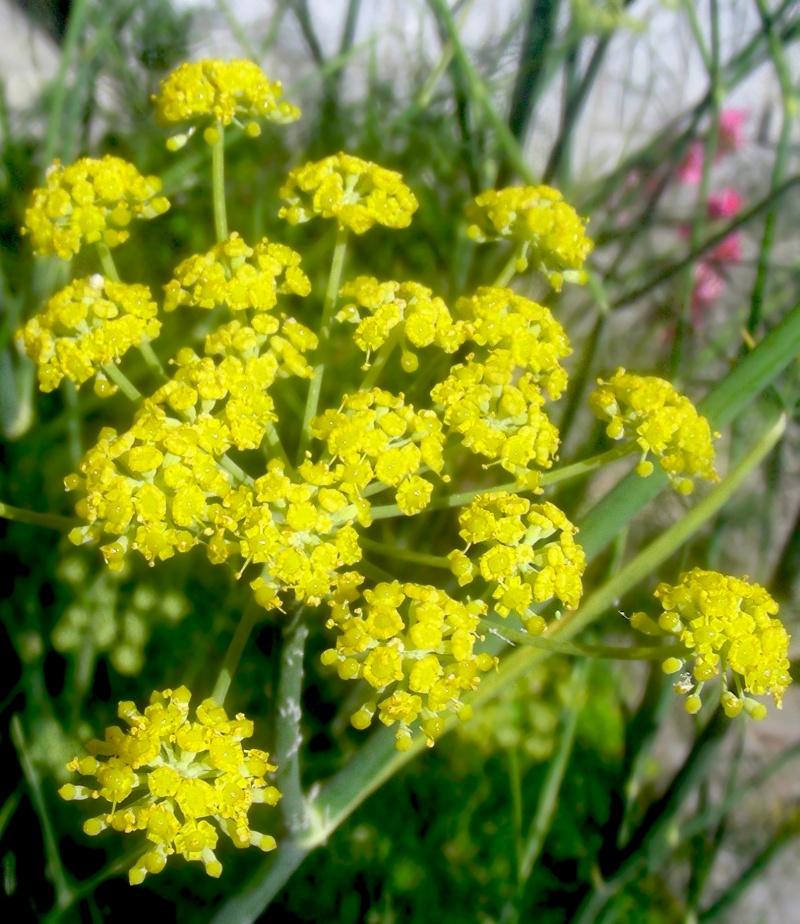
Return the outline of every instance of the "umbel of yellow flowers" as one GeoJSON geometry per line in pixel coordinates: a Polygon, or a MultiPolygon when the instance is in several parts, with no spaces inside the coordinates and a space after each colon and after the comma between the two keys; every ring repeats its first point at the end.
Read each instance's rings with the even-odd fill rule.
{"type": "Polygon", "coordinates": [[[98,274],[91,277],[75,280],[53,296],[42,311],[30,319],[22,330],[22,339],[27,354],[37,363],[40,388],[44,392],[53,391],[65,377],[79,386],[96,374],[95,391],[104,398],[117,390],[102,372],[102,366],[119,361],[130,349],[157,338],[161,328],[156,304],[149,289],[143,285],[130,285],[109,280],[98,274]]]}
{"type": "Polygon", "coordinates": [[[608,421],[607,435],[614,440],[634,439],[643,453],[636,472],[643,477],[650,476],[654,467],[647,457],[651,454],[655,457],[675,488],[682,494],[690,494],[694,488],[693,478],[699,477],[712,482],[718,480],[714,465],[713,439],[719,435],[712,432],[707,419],[699,414],[690,400],[676,391],[670,382],[656,377],[631,374],[621,367],[608,381],[598,380],[598,387],[588,401],[597,418],[608,421]]]}
{"type": "Polygon", "coordinates": [[[275,768],[266,751],[243,748],[241,742],[253,735],[253,723],[240,713],[231,720],[222,707],[209,698],[197,706],[194,721],[189,716],[190,691],[184,686],[153,693],[148,706],[140,713],[132,702],[120,702],[118,713],[129,729],[113,726],[106,729],[104,739],[89,741],[86,755],[70,761],[67,769],[95,780],[93,785],[64,784],[59,791],[64,800],[101,800],[110,804],[108,810],[84,822],[84,831],[93,837],[110,828],[124,834],[143,832],[143,851],[128,873],[131,884],[140,884],[148,874],[161,873],[171,855],[202,863],[208,876],[219,877],[223,868],[214,851],[221,831],[239,848],[254,846],[268,852],[277,846],[274,837],[251,829],[248,816],[252,804],[276,805],[281,793],[265,779],[275,768]]]}
{"type": "Polygon", "coordinates": [[[346,597],[333,607],[329,626],[338,632],[336,646],[322,654],[323,665],[335,665],[342,679],[363,679],[382,699],[370,699],[351,716],[354,728],[364,729],[369,726],[376,711],[381,722],[389,727],[397,724],[396,745],[399,750],[408,750],[412,741],[411,725],[419,719],[429,747],[444,730],[444,716],[449,712],[466,716],[460,696],[478,687],[481,675],[496,665],[497,657],[473,651],[479,639],[480,616],[486,612],[486,604],[479,601],[458,602],[443,591],[432,586],[394,581],[380,584],[364,593],[365,605],[351,609],[346,597]]]}
{"type": "Polygon", "coordinates": [[[118,157],[107,155],[101,159],[83,158],[66,167],[56,160],[48,170],[44,186],[34,191],[31,204],[26,211],[23,232],[30,235],[35,253],[44,256],[53,255],[65,260],[72,258],[87,244],[102,243],[112,248],[124,243],[129,237],[128,227],[134,218],[150,219],[162,214],[169,208],[169,201],[160,193],[161,180],[153,176],[142,176],[134,166],[118,157]]]}
{"type": "Polygon", "coordinates": [[[654,593],[664,610],[656,623],[642,612],[632,616],[632,625],[649,634],[675,635],[687,650],[685,657],[670,657],[663,662],[664,671],[671,674],[681,672],[674,686],[676,692],[686,695],[685,708],[691,714],[701,709],[701,692],[705,683],[719,675],[723,686],[721,702],[726,714],[733,718],[744,710],[754,719],[766,717],[766,706],[751,697],[771,695],[779,709],[785,691],[791,681],[788,656],[789,635],[780,620],[776,618],[778,606],[766,589],[749,580],[697,568],[681,575],[676,586],[661,582],[654,593]],[[686,662],[691,662],[689,670],[683,671],[686,662]]]}
{"type": "Polygon", "coordinates": [[[198,125],[207,124],[203,139],[212,144],[219,138],[219,128],[235,123],[241,126],[250,137],[257,137],[261,131],[259,120],[284,123],[293,121],[300,117],[300,109],[283,99],[281,82],[272,82],[254,62],[243,60],[224,61],[212,59],[205,59],[195,62],[182,64],[162,81],[158,93],[153,97],[158,121],[169,126],[189,124],[188,132],[171,137],[167,146],[172,150],[177,150],[184,145],[198,125]]]}

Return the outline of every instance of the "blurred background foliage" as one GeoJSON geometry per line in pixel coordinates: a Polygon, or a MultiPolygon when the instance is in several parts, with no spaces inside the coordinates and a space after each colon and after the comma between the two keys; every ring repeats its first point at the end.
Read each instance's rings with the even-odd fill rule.
{"type": "MultiPolygon", "coordinates": [[[[123,398],[102,401],[66,386],[49,396],[36,393],[33,369],[13,342],[16,330],[68,276],[96,268],[34,259],[19,231],[28,194],[52,159],[113,152],[162,177],[173,207],[162,219],[137,230],[118,256],[122,277],[160,287],[183,256],[206,249],[211,234],[207,150],[199,142],[172,156],[151,116],[150,96],[167,70],[197,53],[254,57],[305,108],[302,122],[255,143],[229,138],[227,166],[230,223],[250,239],[266,234],[298,247],[316,288],[325,285],[332,236],[277,221],[277,190],[289,166],[342,148],[401,171],[422,203],[410,233],[374,233],[355,242],[349,271],[420,280],[449,299],[495,274],[502,254],[475,250],[464,235],[463,205],[486,185],[541,179],[556,184],[589,220],[597,245],[588,289],[561,297],[530,290],[556,308],[575,345],[571,396],[562,401],[561,422],[570,460],[596,451],[602,436],[581,408],[593,379],[619,365],[666,375],[698,397],[797,304],[800,286],[797,109],[799,7],[791,1],[518,0],[507,4],[482,39],[466,26],[492,18],[493,3],[434,0],[399,5],[406,27],[401,37],[369,30],[381,0],[350,0],[337,6],[331,40],[331,4],[277,0],[247,19],[234,0],[194,5],[158,0],[35,0],[5,5],[13,42],[36,34],[53,67],[22,104],[0,87],[0,421],[3,433],[0,499],[25,509],[70,514],[62,483],[103,425],[128,419],[123,398]],[[697,74],[682,110],[658,104],[661,86],[637,73],[637,61],[661,42],[665,22],[674,35],[656,69],[697,74]],[[603,137],[580,134],[610,81],[629,134],[611,155],[603,137]],[[752,88],[743,132],[725,149],[723,114],[735,93],[752,88]],[[744,201],[735,213],[709,215],[709,195],[733,186],[744,201]],[[723,260],[713,248],[739,234],[739,257],[723,260]],[[708,153],[700,178],[688,176],[699,144],[708,153]]],[[[394,776],[304,863],[264,914],[263,920],[346,922],[581,922],[788,921],[779,903],[798,899],[798,884],[766,869],[797,834],[797,697],[789,695],[785,713],[757,727],[682,716],[658,667],[598,662],[586,669],[554,656],[489,702],[470,722],[394,776]],[[775,907],[747,898],[768,885],[775,907]]],[[[54,794],[79,741],[112,721],[115,702],[181,682],[201,688],[217,665],[247,597],[191,555],[150,570],[140,561],[121,574],[108,574],[96,550],[76,550],[57,532],[2,520],[2,792],[0,796],[0,862],[7,920],[102,921],[123,913],[173,921],[235,920],[224,904],[261,874],[258,857],[227,855],[221,883],[178,865],[130,890],[119,838],[87,840],[75,809],[54,794]]],[[[791,631],[796,628],[799,500],[796,413],[800,382],[796,363],[726,434],[722,459],[738,459],[759,420],[778,403],[791,417],[785,438],[723,512],[662,569],[670,577],[688,563],[746,573],[774,590],[791,631]]],[[[361,743],[347,722],[349,691],[319,666],[323,636],[311,638],[304,698],[307,783],[335,774],[361,743]]],[[[261,624],[238,673],[234,705],[258,720],[259,745],[271,746],[280,625],[261,624]]],[[[680,516],[687,502],[672,496],[652,505],[593,567],[596,581],[680,516]]],[[[574,518],[615,481],[616,469],[553,496],[574,518]]],[[[172,314],[158,347],[200,338],[172,314]]],[[[644,606],[659,574],[618,603],[627,612],[644,606]]],[[[612,613],[594,632],[623,638],[626,624],[612,613]]],[[[358,370],[343,363],[330,378],[340,388],[357,381],[358,370]]],[[[455,535],[452,518],[443,512],[434,523],[444,537],[455,535]]]]}

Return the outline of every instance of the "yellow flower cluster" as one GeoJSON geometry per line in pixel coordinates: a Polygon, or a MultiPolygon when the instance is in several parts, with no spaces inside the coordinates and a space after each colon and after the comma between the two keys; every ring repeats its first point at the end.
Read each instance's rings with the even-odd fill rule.
{"type": "Polygon", "coordinates": [[[219,831],[227,835],[238,849],[254,846],[268,852],[277,846],[274,837],[251,829],[247,813],[255,802],[275,806],[282,794],[264,778],[267,773],[275,770],[266,751],[243,748],[241,742],[253,735],[253,723],[241,714],[230,720],[222,707],[209,698],[196,707],[194,722],[189,717],[190,691],[185,687],[153,693],[149,704],[141,714],[133,702],[120,702],[117,715],[129,726],[128,732],[117,726],[107,727],[104,739],[89,741],[86,756],[74,758],[67,769],[96,780],[96,788],[66,783],[58,792],[66,800],[101,799],[110,803],[110,810],[84,822],[84,832],[94,837],[109,828],[127,834],[142,831],[148,844],[128,873],[131,885],[142,883],[148,874],[161,873],[171,855],[202,862],[208,876],[219,877],[223,868],[215,853],[219,831]]]}
{"type": "Polygon", "coordinates": [[[252,505],[252,493],[246,485],[235,484],[221,457],[232,447],[242,450],[259,448],[276,415],[268,389],[279,373],[309,377],[312,371],[301,354],[317,338],[292,318],[281,321],[270,315],[261,315],[262,326],[271,325],[272,335],[234,321],[212,333],[206,340],[206,357],[199,357],[188,347],[178,352],[176,375],[143,404],[132,427],[123,435],[108,427],[101,432],[97,444],[85,455],[78,474],[66,478],[67,489],[81,488],[86,493],[75,508],[88,525],[74,529],[69,536],[76,544],[100,539],[104,534],[117,537],[101,548],[109,567],[119,571],[129,548],[138,551],[151,563],[188,550],[203,540],[212,561],[224,561],[230,553],[226,533],[233,530],[252,505]]]}
{"type": "Polygon", "coordinates": [[[433,402],[442,410],[445,424],[459,434],[468,449],[498,463],[521,483],[532,489],[538,488],[540,475],[535,469],[551,467],[559,446],[559,433],[544,411],[545,395],[556,399],[566,386],[567,376],[559,360],[572,351],[562,328],[547,309],[504,288],[483,287],[473,297],[460,299],[456,307],[463,319],[466,337],[478,346],[478,352],[469,354],[465,363],[453,366],[447,378],[432,389],[433,402]]]}
{"type": "Polygon", "coordinates": [[[556,598],[570,609],[576,608],[582,596],[582,575],[585,568],[584,550],[574,539],[577,530],[560,509],[550,503],[533,504],[526,498],[506,492],[495,492],[478,496],[459,516],[460,534],[469,547],[485,544],[477,559],[477,567],[464,551],[455,550],[448,556],[452,570],[461,586],[472,582],[478,572],[492,589],[496,612],[505,618],[510,613],[520,614],[529,633],[540,634],[547,625],[542,617],[528,612],[532,604],[543,605],[556,598]]]}
{"type": "Polygon", "coordinates": [[[466,334],[464,323],[454,321],[445,303],[428,288],[415,282],[379,281],[373,277],[359,276],[342,287],[339,294],[343,299],[353,299],[339,311],[336,320],[358,324],[353,336],[356,345],[369,356],[391,339],[402,338],[401,365],[406,372],[415,372],[419,365],[418,358],[408,345],[420,349],[434,344],[449,354],[455,352],[464,341],[466,334]]]}
{"type": "Polygon", "coordinates": [[[471,451],[497,462],[521,483],[533,490],[539,486],[540,472],[531,469],[532,464],[544,468],[551,466],[559,445],[559,433],[542,409],[545,402],[540,390],[530,376],[524,375],[513,385],[514,365],[507,353],[482,364],[470,358],[467,363],[453,366],[448,377],[434,387],[431,393],[433,400],[442,411],[446,425],[461,436],[464,446],[471,451]]]}
{"type": "Polygon", "coordinates": [[[20,332],[27,355],[36,362],[41,391],[48,392],[54,390],[65,376],[79,386],[98,372],[95,389],[100,396],[111,395],[116,389],[99,370],[102,366],[119,360],[130,348],[158,337],[161,325],[157,317],[157,307],[148,288],[142,285],[127,285],[97,275],[73,281],[49,300],[43,311],[31,318],[20,332]]]}
{"type": "Polygon", "coordinates": [[[44,187],[35,189],[31,204],[26,211],[23,232],[30,235],[35,253],[44,256],[55,255],[65,260],[70,259],[80,251],[83,245],[101,242],[112,248],[128,240],[130,222],[135,218],[151,219],[167,211],[170,202],[160,194],[161,182],[156,176],[142,176],[133,165],[118,157],[107,155],[101,159],[83,158],[66,167],[56,160],[48,170],[44,187]]]}
{"type": "MultiPolygon", "coordinates": [[[[283,99],[281,82],[272,82],[256,64],[247,60],[226,61],[207,59],[195,62],[181,64],[162,81],[158,92],[153,99],[159,121],[168,124],[208,121],[225,126],[235,123],[243,125],[248,136],[257,137],[260,133],[259,118],[278,123],[287,123],[299,118],[301,110],[283,99]]],[[[167,144],[173,151],[184,145],[188,135],[178,135],[167,144]]],[[[206,142],[213,143],[218,137],[214,128],[209,126],[205,134],[206,142]]]]}
{"type": "Polygon", "coordinates": [[[713,433],[706,418],[700,415],[690,400],[676,391],[670,382],[656,377],[631,374],[620,368],[608,381],[598,380],[598,387],[589,398],[590,406],[599,419],[608,421],[607,434],[612,439],[634,439],[642,451],[642,458],[637,468],[638,474],[645,478],[653,472],[653,464],[646,458],[650,453],[654,455],[676,489],[683,494],[692,493],[694,486],[693,478],[699,477],[712,482],[718,480],[714,465],[713,433]]]}
{"type": "Polygon", "coordinates": [[[354,156],[342,152],[317,161],[295,168],[289,174],[279,194],[287,203],[278,214],[292,224],[303,223],[315,216],[336,219],[340,228],[346,228],[361,235],[377,224],[396,229],[407,227],[418,206],[417,199],[404,182],[400,174],[354,156]]]}
{"type": "Polygon", "coordinates": [[[299,481],[289,480],[280,461],[272,460],[265,475],[256,480],[254,486],[255,504],[238,526],[239,550],[244,560],[265,566],[262,573],[252,584],[258,602],[267,609],[279,607],[279,591],[290,588],[298,599],[316,605],[329,595],[338,580],[337,569],[358,562],[361,557],[358,535],[352,525],[359,512],[339,485],[340,472],[322,463],[304,462],[298,470],[299,481]]]}
{"type": "Polygon", "coordinates": [[[428,505],[432,491],[432,483],[419,475],[426,468],[438,474],[442,471],[444,438],[441,422],[432,410],[416,410],[404,402],[403,397],[377,388],[346,395],[339,410],[327,410],[312,422],[311,435],[325,442],[328,452],[333,459],[341,462],[339,478],[342,489],[350,496],[362,496],[365,489],[375,480],[396,490],[396,503],[404,514],[415,515],[428,505]]]}
{"type": "MultiPolygon", "coordinates": [[[[660,584],[654,593],[664,609],[656,624],[643,613],[633,614],[633,626],[649,634],[667,633],[676,636],[687,649],[692,660],[691,672],[682,673],[675,685],[676,692],[686,695],[685,708],[692,715],[701,709],[700,694],[705,683],[717,675],[721,676],[724,690],[721,700],[725,713],[732,718],[744,711],[756,719],[764,718],[767,711],[765,705],[745,695],[771,695],[779,709],[785,691],[791,682],[788,655],[789,635],[777,616],[778,606],[764,587],[743,579],[697,568],[681,575],[676,585],[660,584]]],[[[662,664],[666,673],[676,673],[684,668],[684,658],[670,657],[662,664]]]]}
{"type": "Polygon", "coordinates": [[[479,601],[458,602],[436,587],[393,581],[364,592],[365,605],[351,611],[348,603],[335,608],[328,626],[338,631],[336,646],[322,653],[323,665],[336,665],[340,677],[347,679],[363,678],[377,693],[391,692],[382,700],[372,699],[352,714],[351,721],[356,729],[365,729],[370,725],[376,711],[381,722],[387,726],[398,725],[396,747],[405,751],[412,743],[411,725],[419,718],[427,744],[431,746],[444,729],[443,712],[463,713],[464,707],[460,697],[479,686],[481,675],[496,665],[498,659],[486,653],[476,654],[474,648],[479,638],[480,619],[487,607],[479,601]]]}
{"type": "Polygon", "coordinates": [[[582,283],[586,278],[582,268],[593,247],[593,242],[586,235],[584,222],[556,189],[546,186],[527,186],[484,191],[467,207],[467,216],[471,223],[468,228],[468,235],[474,240],[481,242],[507,238],[521,246],[517,269],[524,272],[530,262],[546,276],[554,290],[560,291],[564,281],[582,283]]]}
{"type": "Polygon", "coordinates": [[[265,237],[252,248],[235,231],[224,241],[216,245],[207,254],[190,256],[179,264],[172,279],[165,287],[164,310],[170,312],[181,306],[209,309],[224,306],[234,312],[250,309],[257,311],[269,311],[276,305],[279,294],[291,294],[306,297],[311,290],[310,282],[300,267],[301,256],[288,246],[271,242],[265,237]]]}
{"type": "Polygon", "coordinates": [[[515,371],[523,372],[553,400],[558,399],[566,388],[568,376],[560,361],[572,353],[569,340],[562,326],[553,316],[549,309],[506,288],[481,286],[473,296],[460,298],[456,306],[458,316],[462,319],[467,332],[467,339],[484,348],[492,358],[503,357],[515,371]]]}

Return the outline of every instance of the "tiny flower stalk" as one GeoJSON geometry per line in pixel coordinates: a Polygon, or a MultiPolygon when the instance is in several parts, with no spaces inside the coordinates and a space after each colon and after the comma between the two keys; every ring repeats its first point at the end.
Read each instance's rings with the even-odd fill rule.
{"type": "MultiPolygon", "coordinates": [[[[328,280],[326,287],[318,332],[318,342],[321,352],[327,347],[330,336],[333,315],[341,282],[347,249],[348,233],[346,227],[340,226],[337,229],[328,280]]],[[[325,362],[320,362],[314,368],[310,382],[301,427],[300,441],[298,448],[298,462],[302,461],[311,439],[311,423],[317,415],[325,370],[325,362]]]]}
{"type": "Polygon", "coordinates": [[[228,227],[225,188],[225,169],[224,165],[225,147],[225,128],[221,122],[217,121],[216,126],[206,130],[205,139],[211,145],[212,163],[212,191],[214,222],[217,241],[219,244],[228,238],[228,227]]]}

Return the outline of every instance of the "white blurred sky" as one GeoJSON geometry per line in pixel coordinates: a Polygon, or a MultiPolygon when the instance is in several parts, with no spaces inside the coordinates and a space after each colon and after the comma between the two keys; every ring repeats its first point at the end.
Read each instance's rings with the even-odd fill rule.
{"type": "MultiPolygon", "coordinates": [[[[685,15],[674,0],[637,0],[631,14],[643,23],[642,31],[626,30],[615,37],[586,107],[576,139],[574,153],[577,168],[592,172],[608,166],[630,145],[641,141],[643,134],[653,131],[702,95],[707,84],[704,69],[689,32],[685,15]]],[[[371,53],[381,73],[403,88],[410,65],[422,59],[431,69],[440,57],[440,46],[425,0],[362,0],[355,43],[359,50],[348,65],[342,90],[355,97],[364,85],[371,53]]],[[[10,0],[0,0],[0,69],[11,108],[23,107],[56,72],[57,54],[52,42],[34,29],[10,0]]],[[[192,56],[231,56],[243,53],[226,18],[225,9],[240,23],[248,42],[257,49],[266,34],[278,3],[274,0],[177,0],[177,7],[199,10],[199,26],[192,39],[192,56]]],[[[522,19],[527,0],[473,0],[460,18],[461,34],[475,61],[483,54],[501,58],[500,98],[507,98],[507,85],[515,67],[517,30],[508,30],[522,19]]],[[[274,76],[283,80],[288,93],[305,94],[315,85],[313,66],[296,20],[290,13],[284,16],[277,41],[260,63],[274,76]]],[[[720,0],[723,58],[757,27],[757,14],[753,0],[720,0]]],[[[768,65],[731,95],[726,103],[747,108],[752,116],[748,132],[752,134],[766,107],[778,100],[775,82],[768,65]]],[[[534,168],[540,167],[556,130],[560,105],[559,83],[555,80],[545,98],[526,153],[534,168]]],[[[346,0],[308,0],[319,40],[327,56],[336,52],[347,5],[346,0]]],[[[707,22],[707,0],[697,0],[700,19],[707,22]]]]}

